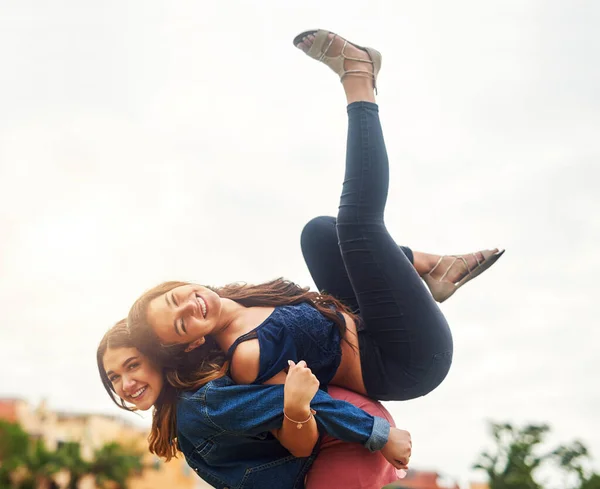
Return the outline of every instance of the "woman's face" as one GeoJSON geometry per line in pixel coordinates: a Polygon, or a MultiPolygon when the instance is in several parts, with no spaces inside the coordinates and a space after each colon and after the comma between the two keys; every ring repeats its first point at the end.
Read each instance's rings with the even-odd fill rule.
{"type": "Polygon", "coordinates": [[[221,311],[221,299],[216,293],[205,287],[191,284],[177,287],[151,301],[147,313],[148,322],[160,340],[165,344],[192,344],[197,347],[204,342],[204,337],[212,332],[217,326],[221,311]]]}
{"type": "Polygon", "coordinates": [[[140,410],[146,410],[152,407],[156,401],[162,389],[164,380],[161,370],[136,348],[120,347],[122,348],[108,348],[103,359],[103,365],[108,378],[112,384],[117,395],[140,410]]]}

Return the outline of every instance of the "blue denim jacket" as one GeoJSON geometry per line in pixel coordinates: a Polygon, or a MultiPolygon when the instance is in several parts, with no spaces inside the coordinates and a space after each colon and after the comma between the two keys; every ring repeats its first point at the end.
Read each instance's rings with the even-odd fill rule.
{"type": "MultiPolygon", "coordinates": [[[[268,430],[281,428],[283,420],[283,385],[238,385],[230,378],[226,376],[206,384],[196,391],[179,392],[177,407],[177,442],[188,463],[202,479],[219,489],[235,489],[276,487],[282,489],[300,489],[304,487],[304,477],[316,456],[317,450],[308,458],[297,458],[291,455],[268,430]]],[[[360,443],[371,451],[381,450],[389,437],[390,424],[385,419],[373,416],[344,401],[336,400],[320,389],[311,403],[320,432],[325,432],[341,440],[360,443]]]]}

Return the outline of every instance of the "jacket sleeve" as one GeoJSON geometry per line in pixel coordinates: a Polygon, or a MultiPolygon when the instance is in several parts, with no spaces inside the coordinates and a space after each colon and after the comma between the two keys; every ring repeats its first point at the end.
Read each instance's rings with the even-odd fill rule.
{"type": "Polygon", "coordinates": [[[315,418],[321,431],[325,431],[331,436],[347,442],[359,442],[372,452],[381,450],[388,441],[390,425],[386,419],[371,415],[350,403],[333,398],[323,391],[319,389],[310,405],[316,412],[315,418]]]}
{"type": "MultiPolygon", "coordinates": [[[[229,385],[220,387],[208,385],[202,396],[194,396],[179,402],[204,404],[201,406],[188,406],[193,409],[201,409],[207,424],[214,431],[245,435],[256,435],[281,427],[283,420],[283,399],[284,385],[229,385]]],[[[325,431],[330,435],[343,441],[360,443],[371,451],[380,450],[387,442],[390,429],[389,422],[383,418],[375,417],[347,402],[334,399],[326,393],[319,389],[310,406],[317,412],[315,417],[321,431],[325,431]]]]}

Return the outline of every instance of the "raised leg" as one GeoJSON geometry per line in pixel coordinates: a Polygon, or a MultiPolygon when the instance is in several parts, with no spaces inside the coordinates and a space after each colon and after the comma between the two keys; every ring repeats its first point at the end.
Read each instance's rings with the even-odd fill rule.
{"type": "MultiPolygon", "coordinates": [[[[374,82],[370,77],[356,76],[343,76],[342,83],[348,103],[349,124],[347,146],[346,169],[336,226],[341,254],[365,327],[359,338],[361,350],[361,363],[365,385],[370,396],[381,399],[408,399],[426,394],[438,385],[448,373],[452,354],[452,339],[447,323],[412,264],[398,247],[385,228],[383,217],[387,196],[389,175],[388,160],[374,94],[374,82]]],[[[370,58],[370,52],[347,44],[343,39],[331,36],[327,49],[327,57],[333,59],[342,53],[354,61],[344,61],[343,72],[373,70],[373,65],[353,60],[370,58]]],[[[311,39],[307,38],[301,47],[311,49],[311,39]]]]}

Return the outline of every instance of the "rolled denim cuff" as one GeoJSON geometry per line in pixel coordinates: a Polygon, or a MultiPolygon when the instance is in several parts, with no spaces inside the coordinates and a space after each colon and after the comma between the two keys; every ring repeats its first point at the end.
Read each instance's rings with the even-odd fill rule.
{"type": "Polygon", "coordinates": [[[374,421],[372,432],[369,438],[364,446],[371,452],[379,451],[384,447],[388,440],[390,431],[390,423],[386,419],[375,416],[374,421]]]}
{"type": "Polygon", "coordinates": [[[364,101],[358,101],[356,102],[350,103],[347,107],[347,111],[349,112],[353,111],[366,109],[367,110],[373,110],[378,113],[378,106],[376,103],[364,101]]]}

